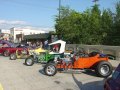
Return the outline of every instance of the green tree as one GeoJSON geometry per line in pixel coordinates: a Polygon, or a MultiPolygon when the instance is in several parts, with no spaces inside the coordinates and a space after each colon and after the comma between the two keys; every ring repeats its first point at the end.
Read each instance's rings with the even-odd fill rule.
{"type": "Polygon", "coordinates": [[[55,23],[56,32],[63,35],[64,40],[70,41],[72,43],[78,43],[79,39],[79,29],[78,24],[79,26],[79,20],[81,16],[82,15],[77,12],[73,10],[72,10],[68,7],[62,7],[60,11],[61,11],[60,18],[60,20],[58,15],[56,18],[56,25],[55,23]]]}
{"type": "Polygon", "coordinates": [[[103,10],[103,12],[101,16],[101,30],[102,40],[102,44],[105,45],[106,44],[108,45],[112,42],[108,40],[111,40],[111,33],[113,29],[113,20],[112,13],[109,9],[107,10],[103,10]]]}
{"type": "Polygon", "coordinates": [[[62,34],[63,34],[63,33],[64,29],[63,31],[64,27],[64,20],[65,22],[64,18],[65,20],[69,15],[71,11],[69,7],[65,7],[61,6],[60,9],[60,16],[58,15],[56,16],[55,21],[56,21],[55,28],[57,33],[62,34]]]}
{"type": "Polygon", "coordinates": [[[120,41],[119,43],[120,39],[120,2],[116,3],[116,12],[114,13],[110,12],[108,17],[107,15],[105,18],[106,19],[104,20],[109,19],[108,21],[109,25],[108,23],[109,27],[106,29],[109,29],[107,33],[107,37],[105,39],[105,44],[110,45],[120,45],[120,41]],[[113,18],[111,22],[111,16],[113,18]],[[111,30],[110,31],[110,29],[111,29],[111,30]]]}
{"type": "Polygon", "coordinates": [[[90,44],[91,43],[91,39],[90,36],[91,38],[90,31],[90,21],[91,23],[90,18],[91,11],[92,10],[88,9],[82,13],[81,22],[79,24],[79,33],[80,31],[79,36],[80,36],[79,39],[80,39],[79,43],[84,44],[90,44]]]}
{"type": "Polygon", "coordinates": [[[101,12],[98,6],[99,5],[94,5],[91,11],[91,13],[90,17],[91,15],[90,20],[90,30],[91,40],[91,44],[100,44],[101,42],[101,33],[100,35],[101,31],[101,23],[100,25],[101,17],[101,12]]]}
{"type": "Polygon", "coordinates": [[[111,38],[112,42],[109,44],[114,45],[120,45],[120,0],[116,5],[116,13],[114,15],[114,27],[112,28],[114,28],[111,34],[111,38]]]}
{"type": "Polygon", "coordinates": [[[60,10],[60,19],[57,15],[55,19],[56,23],[55,25],[56,33],[61,34],[63,35],[63,39],[72,43],[85,44],[104,44],[111,45],[115,44],[116,45],[120,45],[120,28],[120,3],[119,1],[116,5],[116,13],[113,19],[113,13],[109,10],[110,9],[104,10],[103,10],[102,14],[100,9],[98,5],[95,4],[93,7],[86,10],[83,13],[77,12],[76,11],[71,9],[68,7],[61,7],[60,10]]]}

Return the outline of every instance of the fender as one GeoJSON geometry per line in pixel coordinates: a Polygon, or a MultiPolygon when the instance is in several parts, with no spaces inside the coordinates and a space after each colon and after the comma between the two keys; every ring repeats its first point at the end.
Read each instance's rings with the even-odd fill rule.
{"type": "Polygon", "coordinates": [[[97,62],[91,67],[89,68],[91,69],[95,69],[98,64],[102,62],[107,62],[109,61],[102,60],[97,62]]]}

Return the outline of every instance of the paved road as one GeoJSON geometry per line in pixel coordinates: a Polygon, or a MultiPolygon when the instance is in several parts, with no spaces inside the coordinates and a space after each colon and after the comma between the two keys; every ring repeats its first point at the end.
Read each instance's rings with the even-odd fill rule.
{"type": "Polygon", "coordinates": [[[9,60],[9,58],[7,57],[0,56],[0,82],[5,90],[103,90],[103,84],[104,80],[103,78],[99,78],[95,76],[95,74],[90,72],[86,74],[85,72],[83,73],[76,74],[68,73],[57,73],[55,76],[51,77],[44,75],[42,71],[42,65],[40,64],[35,64],[32,66],[26,66],[22,63],[24,63],[24,59],[13,60],[9,60]]]}

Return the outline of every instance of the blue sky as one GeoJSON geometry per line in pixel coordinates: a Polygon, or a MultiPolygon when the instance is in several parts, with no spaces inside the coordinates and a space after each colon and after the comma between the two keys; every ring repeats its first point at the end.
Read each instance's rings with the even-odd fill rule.
{"type": "MultiPolygon", "coordinates": [[[[43,28],[53,28],[55,23],[54,21],[55,19],[55,15],[59,14],[58,13],[57,9],[59,6],[59,0],[0,0],[0,27],[1,29],[8,28],[16,26],[27,26],[43,28]]],[[[75,9],[77,11],[81,12],[94,5],[93,0],[61,0],[61,5],[65,6],[69,6],[71,9],[75,9]]],[[[109,8],[114,12],[115,10],[115,3],[120,0],[99,0],[98,5],[99,3],[100,7],[101,10],[109,8]]]]}

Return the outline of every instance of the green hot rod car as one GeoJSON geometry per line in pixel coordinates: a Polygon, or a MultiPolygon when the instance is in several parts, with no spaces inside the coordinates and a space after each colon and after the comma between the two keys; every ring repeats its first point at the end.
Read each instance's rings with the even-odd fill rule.
{"type": "Polygon", "coordinates": [[[56,59],[57,58],[63,53],[64,53],[65,47],[66,42],[61,40],[57,40],[59,41],[56,41],[52,43],[49,44],[49,48],[51,48],[49,50],[45,50],[38,53],[34,52],[35,51],[31,52],[30,51],[31,55],[25,59],[25,65],[30,66],[32,66],[35,62],[38,63],[45,63],[54,62],[56,59]]]}

